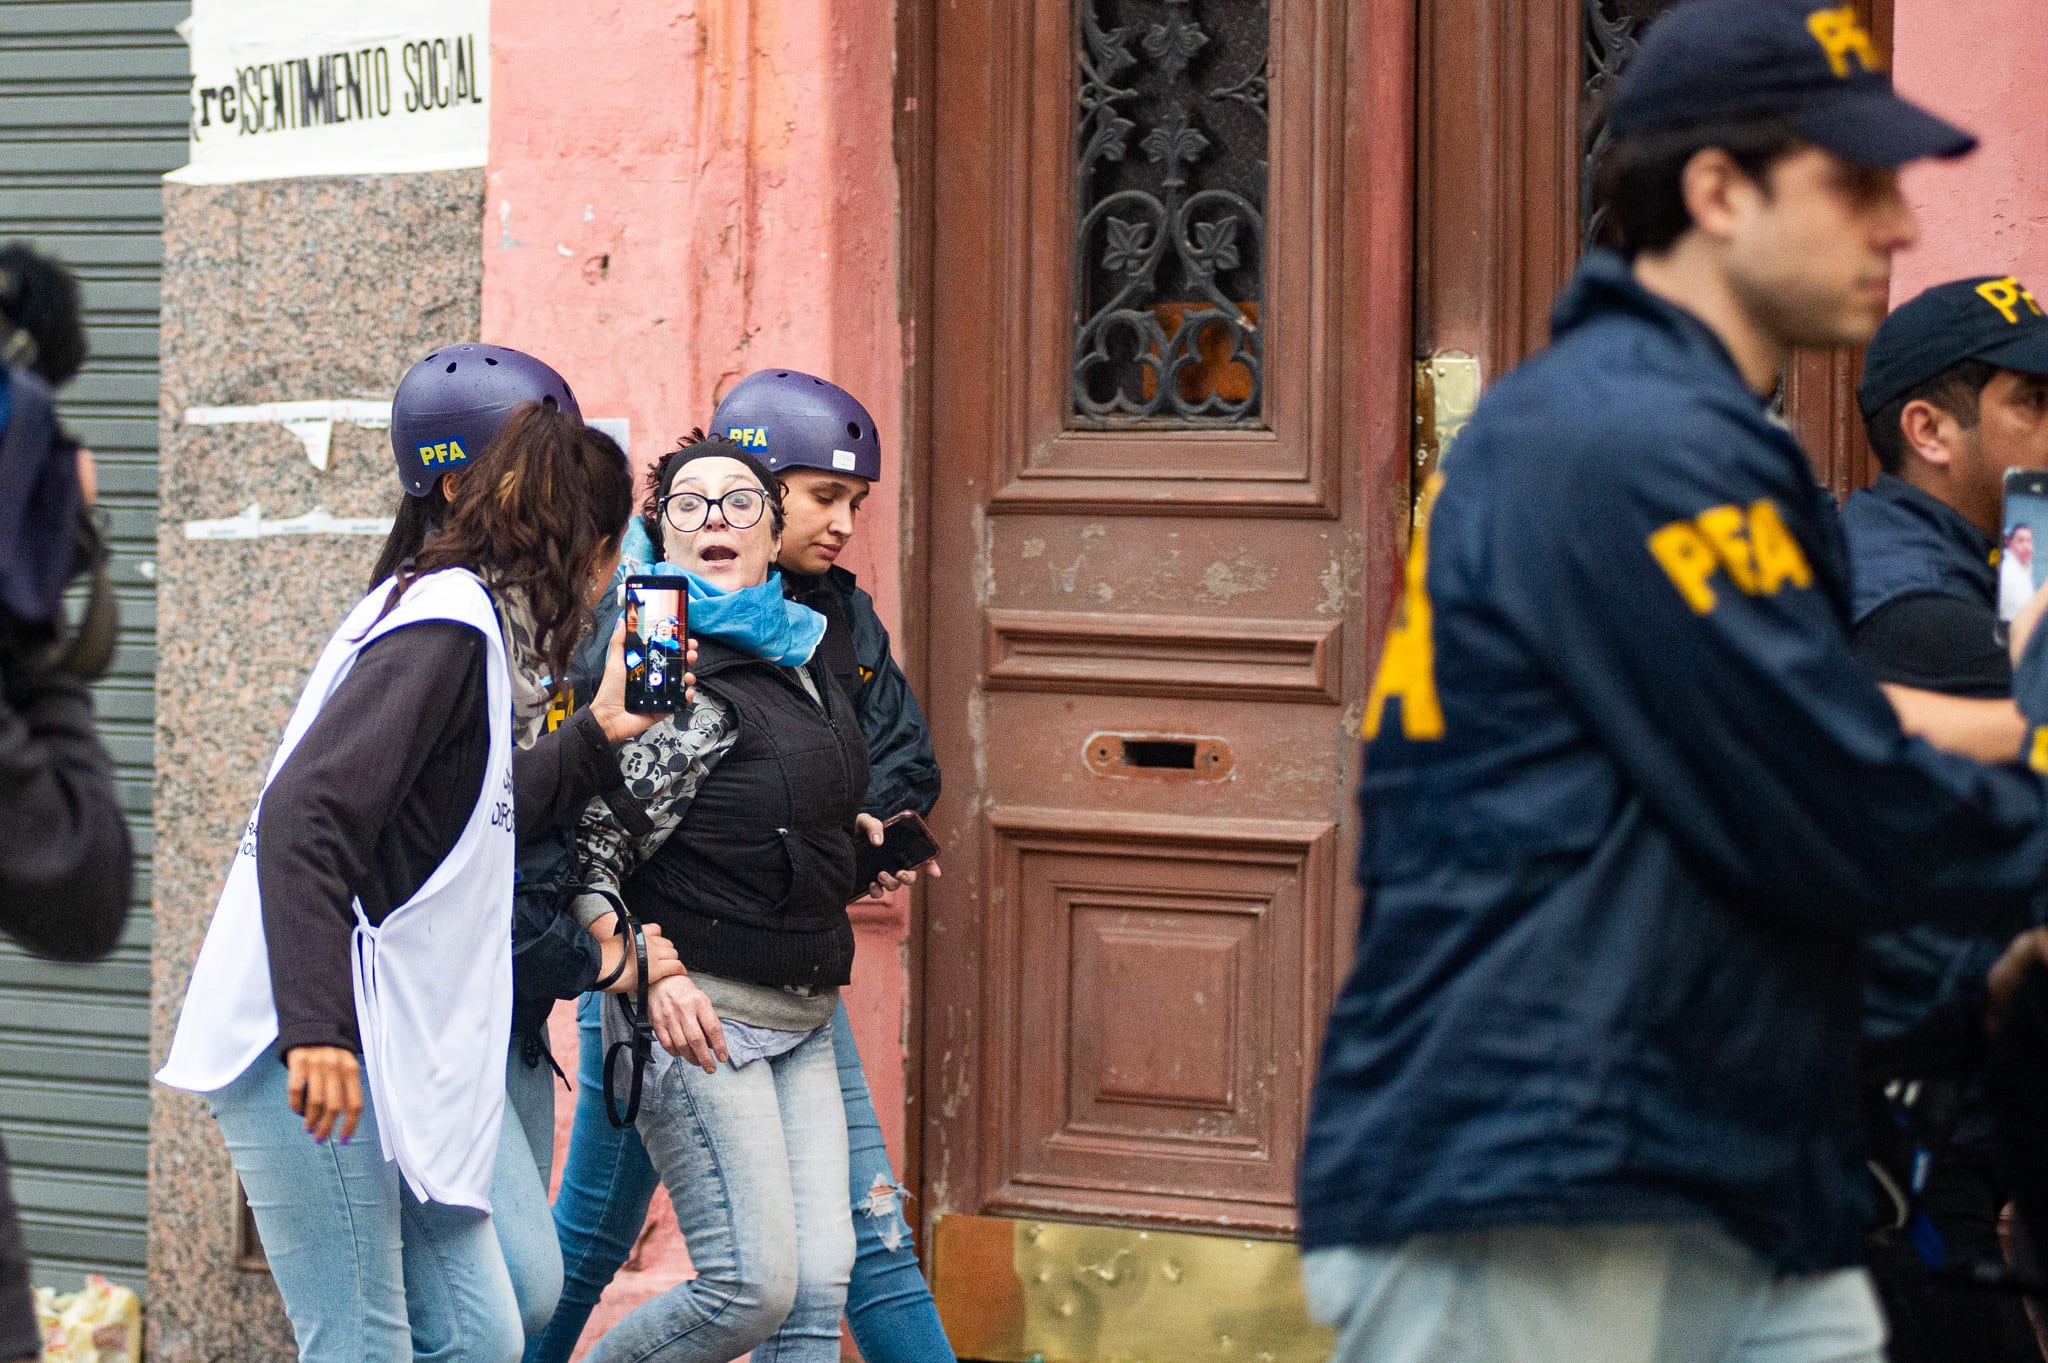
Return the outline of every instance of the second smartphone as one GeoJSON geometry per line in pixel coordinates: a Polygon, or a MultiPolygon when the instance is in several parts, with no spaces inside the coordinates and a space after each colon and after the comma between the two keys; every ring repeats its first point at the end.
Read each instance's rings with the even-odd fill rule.
{"type": "Polygon", "coordinates": [[[688,595],[679,577],[628,576],[621,588],[625,628],[624,659],[627,668],[624,704],[629,713],[664,714],[685,710],[685,654],[688,619],[688,595]]]}

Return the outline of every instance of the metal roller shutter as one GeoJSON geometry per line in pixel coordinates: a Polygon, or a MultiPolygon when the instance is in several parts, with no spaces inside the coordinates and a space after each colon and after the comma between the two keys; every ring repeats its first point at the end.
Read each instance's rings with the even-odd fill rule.
{"type": "Polygon", "coordinates": [[[82,1271],[101,1271],[141,1289],[145,1258],[153,688],[155,628],[154,560],[157,495],[158,322],[162,213],[159,177],[186,159],[189,58],[173,27],[190,13],[187,0],[90,3],[79,0],[0,0],[0,240],[26,239],[70,263],[84,282],[93,359],[62,395],[67,423],[97,455],[102,502],[111,513],[123,630],[113,674],[97,689],[102,733],[117,763],[138,856],[135,909],[122,945],[111,961],[90,967],[55,966],[0,943],[0,1119],[39,1283],[70,1289],[82,1271]]]}

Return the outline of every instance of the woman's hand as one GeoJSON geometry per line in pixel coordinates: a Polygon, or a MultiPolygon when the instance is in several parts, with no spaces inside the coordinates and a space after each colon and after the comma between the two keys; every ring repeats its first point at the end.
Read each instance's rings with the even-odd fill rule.
{"type": "MultiPolygon", "coordinates": [[[[896,872],[882,871],[865,892],[867,897],[879,899],[898,889],[906,888],[915,882],[920,872],[928,870],[932,877],[938,878],[941,873],[938,858],[932,858],[916,867],[896,872]]],[[[872,846],[881,846],[885,838],[885,827],[882,821],[870,814],[863,813],[856,816],[857,834],[866,838],[872,846]]]]}
{"type": "Polygon", "coordinates": [[[291,1111],[304,1117],[305,1130],[319,1143],[336,1133],[345,1144],[355,1133],[363,1106],[357,1056],[345,1047],[301,1046],[286,1052],[289,1103],[291,1111]]]}
{"type": "MultiPolygon", "coordinates": [[[[627,670],[623,657],[625,630],[622,620],[615,629],[610,642],[606,667],[599,688],[590,705],[590,709],[609,742],[615,746],[643,734],[663,718],[662,714],[636,714],[625,709],[624,699],[627,670]]],[[[686,704],[695,704],[694,674],[686,671],[684,679],[686,704]]],[[[694,639],[687,642],[686,667],[693,668],[698,657],[694,639]]]]}
{"type": "Polygon", "coordinates": [[[730,1059],[721,1023],[709,999],[687,974],[679,971],[655,984],[649,993],[649,1012],[658,1039],[670,1055],[698,1066],[708,1074],[716,1072],[718,1064],[730,1059]]]}
{"type": "MultiPolygon", "coordinates": [[[[617,933],[615,928],[600,935],[601,967],[598,978],[602,979],[620,967],[623,957],[623,969],[616,980],[604,987],[606,993],[627,993],[636,989],[638,982],[638,956],[630,939],[617,933]]],[[[674,944],[665,938],[659,925],[649,923],[642,926],[648,961],[648,978],[650,986],[672,976],[684,973],[674,944]]]]}

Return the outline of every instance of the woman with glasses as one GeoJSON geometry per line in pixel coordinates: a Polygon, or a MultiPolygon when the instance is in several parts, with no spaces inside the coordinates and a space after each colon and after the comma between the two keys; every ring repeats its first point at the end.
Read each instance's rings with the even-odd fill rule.
{"type": "MultiPolygon", "coordinates": [[[[847,1194],[848,1144],[831,1029],[839,989],[849,982],[855,942],[845,906],[861,890],[854,883],[855,823],[869,779],[866,745],[850,701],[814,653],[826,627],[819,613],[785,599],[775,565],[782,525],[778,484],[762,465],[727,439],[699,440],[667,455],[656,468],[646,519],[665,571],[682,574],[690,594],[688,631],[697,644],[697,703],[624,746],[620,763],[652,829],[633,835],[606,806],[592,805],[580,828],[577,879],[592,890],[576,912],[600,936],[615,930],[606,894],[619,894],[636,919],[658,925],[678,949],[685,971],[651,987],[647,1011],[660,1046],[650,1054],[636,1130],[670,1194],[697,1276],[640,1307],[607,1333],[588,1356],[595,1363],[664,1360],[722,1363],[767,1343],[779,1363],[833,1363],[855,1245],[847,1194]]],[[[607,1042],[626,1039],[624,1011],[606,1009],[607,1042]]],[[[614,1092],[631,1084],[622,1065],[614,1092]]]]}

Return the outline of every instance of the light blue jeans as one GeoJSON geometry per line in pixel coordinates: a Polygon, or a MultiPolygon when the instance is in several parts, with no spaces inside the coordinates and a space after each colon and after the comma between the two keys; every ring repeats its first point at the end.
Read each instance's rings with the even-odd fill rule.
{"type": "MultiPolygon", "coordinates": [[[[523,1044],[515,1038],[510,1045],[506,1071],[507,1099],[491,1189],[492,1221],[517,1299],[523,1336],[530,1339],[546,1327],[554,1312],[563,1284],[562,1258],[547,1196],[553,1144],[553,1070],[545,1064],[529,1068],[522,1059],[523,1044]]],[[[415,1327],[414,1340],[417,1363],[438,1363],[453,1356],[450,1341],[426,1337],[415,1327]]]]}
{"type": "MultiPolygon", "coordinates": [[[[589,994],[579,1002],[578,1092],[569,1150],[554,1207],[555,1230],[561,1242],[565,1274],[560,1303],[546,1330],[529,1340],[524,1363],[567,1363],[597,1301],[629,1255],[644,1223],[657,1180],[636,1132],[612,1128],[603,1104],[599,995],[589,994]]],[[[846,1311],[855,1339],[867,1363],[956,1363],[921,1268],[850,1025],[843,1004],[832,1023],[833,1045],[849,1139],[849,1200],[858,1241],[846,1311]]]]}
{"type": "Polygon", "coordinates": [[[855,1249],[847,1187],[847,1146],[829,1024],[783,1055],[738,1066],[723,1064],[711,1075],[684,1061],[669,1064],[644,1098],[636,1129],[670,1196],[697,1275],[639,1307],[602,1336],[588,1356],[592,1363],[724,1363],[752,1350],[752,1363],[837,1363],[840,1325],[855,1249]]]}
{"type": "Polygon", "coordinates": [[[1517,1226],[1468,1233],[1420,1236],[1393,1247],[1322,1249],[1304,1256],[1303,1277],[1312,1314],[1339,1331],[1332,1363],[1883,1363],[1885,1328],[1867,1272],[1860,1269],[1779,1276],[1769,1263],[1713,1225],[1659,1225],[1517,1226]]]}
{"type": "Polygon", "coordinates": [[[416,1200],[381,1153],[376,1113],[366,1085],[363,1115],[352,1141],[315,1143],[289,1108],[287,1072],[273,1045],[228,1086],[208,1098],[247,1195],[271,1270],[292,1325],[302,1363],[411,1363],[416,1332],[437,1351],[440,1363],[511,1363],[523,1346],[520,1306],[490,1216],[416,1200]]]}

